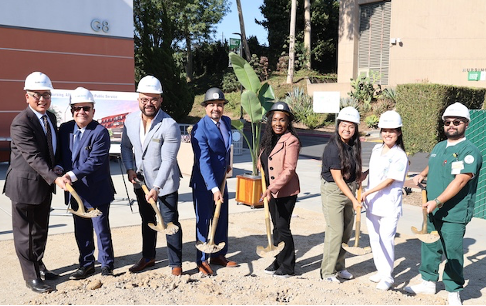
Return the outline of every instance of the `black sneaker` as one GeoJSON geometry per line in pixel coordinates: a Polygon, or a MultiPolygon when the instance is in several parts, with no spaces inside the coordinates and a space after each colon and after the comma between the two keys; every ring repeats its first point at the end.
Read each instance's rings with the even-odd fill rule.
{"type": "Polygon", "coordinates": [[[278,266],[275,260],[273,263],[264,270],[265,273],[270,275],[274,275],[278,268],[278,266]]]}
{"type": "Polygon", "coordinates": [[[101,268],[101,275],[104,276],[111,276],[115,275],[113,273],[113,269],[109,268],[111,267],[106,266],[101,268]]]}
{"type": "Polygon", "coordinates": [[[275,277],[284,278],[288,278],[294,274],[295,273],[286,272],[280,269],[278,269],[274,272],[273,276],[275,277]]]}

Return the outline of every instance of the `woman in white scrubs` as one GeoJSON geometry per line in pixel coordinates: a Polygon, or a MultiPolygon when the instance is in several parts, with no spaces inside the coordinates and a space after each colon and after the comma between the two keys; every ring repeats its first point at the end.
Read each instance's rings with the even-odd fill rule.
{"type": "Polygon", "coordinates": [[[375,146],[372,152],[369,165],[368,186],[366,191],[362,194],[362,198],[367,206],[366,216],[371,246],[377,273],[371,276],[370,280],[377,283],[376,289],[387,290],[393,285],[394,281],[392,274],[394,267],[394,239],[399,218],[402,214],[402,190],[408,169],[408,160],[405,150],[401,128],[402,122],[400,115],[394,111],[387,111],[380,116],[379,126],[383,143],[375,146]]]}

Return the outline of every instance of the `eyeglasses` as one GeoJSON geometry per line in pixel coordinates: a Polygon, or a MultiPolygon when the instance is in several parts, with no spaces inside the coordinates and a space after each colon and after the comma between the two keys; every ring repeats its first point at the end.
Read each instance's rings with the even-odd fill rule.
{"type": "Polygon", "coordinates": [[[41,94],[37,92],[27,92],[29,96],[30,96],[37,100],[40,100],[41,97],[45,99],[46,100],[51,98],[51,93],[47,92],[41,94]]]}
{"type": "Polygon", "coordinates": [[[448,126],[452,123],[454,126],[458,126],[462,123],[464,122],[461,120],[447,120],[445,121],[444,122],[444,126],[448,126]]]}
{"type": "Polygon", "coordinates": [[[139,98],[139,102],[143,104],[146,104],[150,102],[151,104],[155,104],[160,100],[157,98],[150,98],[152,99],[144,98],[139,98]]]}
{"type": "Polygon", "coordinates": [[[91,106],[73,106],[72,105],[71,110],[75,112],[79,112],[81,109],[85,111],[83,112],[89,112],[91,110],[91,106]]]}

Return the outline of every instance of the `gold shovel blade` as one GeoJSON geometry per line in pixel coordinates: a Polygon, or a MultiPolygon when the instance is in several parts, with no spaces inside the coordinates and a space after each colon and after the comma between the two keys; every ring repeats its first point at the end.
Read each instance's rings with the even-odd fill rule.
{"type": "Polygon", "coordinates": [[[440,238],[440,237],[437,231],[432,231],[431,233],[425,234],[417,234],[417,238],[421,241],[428,244],[429,243],[433,243],[439,240],[440,238]]]}
{"type": "Polygon", "coordinates": [[[155,231],[162,232],[168,235],[172,235],[178,232],[179,228],[179,227],[171,222],[170,221],[165,229],[161,223],[157,223],[157,225],[156,225],[152,223],[148,223],[148,225],[151,229],[155,231]]]}
{"type": "Polygon", "coordinates": [[[196,248],[200,251],[206,253],[215,253],[223,249],[225,245],[225,242],[222,242],[218,244],[212,244],[204,242],[198,241],[196,244],[196,248]]]}
{"type": "Polygon", "coordinates": [[[261,257],[274,257],[280,253],[284,248],[285,246],[285,242],[281,241],[277,246],[271,245],[270,245],[266,247],[261,246],[257,246],[256,253],[261,257]]]}
{"type": "Polygon", "coordinates": [[[417,229],[416,227],[412,226],[411,229],[414,234],[423,234],[423,233],[422,231],[417,229]]]}
{"type": "Polygon", "coordinates": [[[102,215],[102,212],[97,209],[91,209],[86,212],[82,212],[73,210],[74,209],[69,208],[68,211],[69,212],[80,217],[87,218],[93,218],[98,217],[102,215]]]}
{"type": "Polygon", "coordinates": [[[369,247],[351,247],[344,243],[342,243],[342,247],[348,252],[354,255],[360,256],[361,255],[365,255],[371,253],[371,248],[369,247]]]}

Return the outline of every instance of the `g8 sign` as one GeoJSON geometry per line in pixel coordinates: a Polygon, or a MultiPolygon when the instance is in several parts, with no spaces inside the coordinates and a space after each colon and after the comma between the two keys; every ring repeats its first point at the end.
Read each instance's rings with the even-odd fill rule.
{"type": "Polygon", "coordinates": [[[98,19],[93,19],[91,22],[91,27],[93,31],[97,32],[102,31],[106,33],[110,32],[109,31],[109,25],[108,21],[104,20],[102,21],[98,19]]]}

